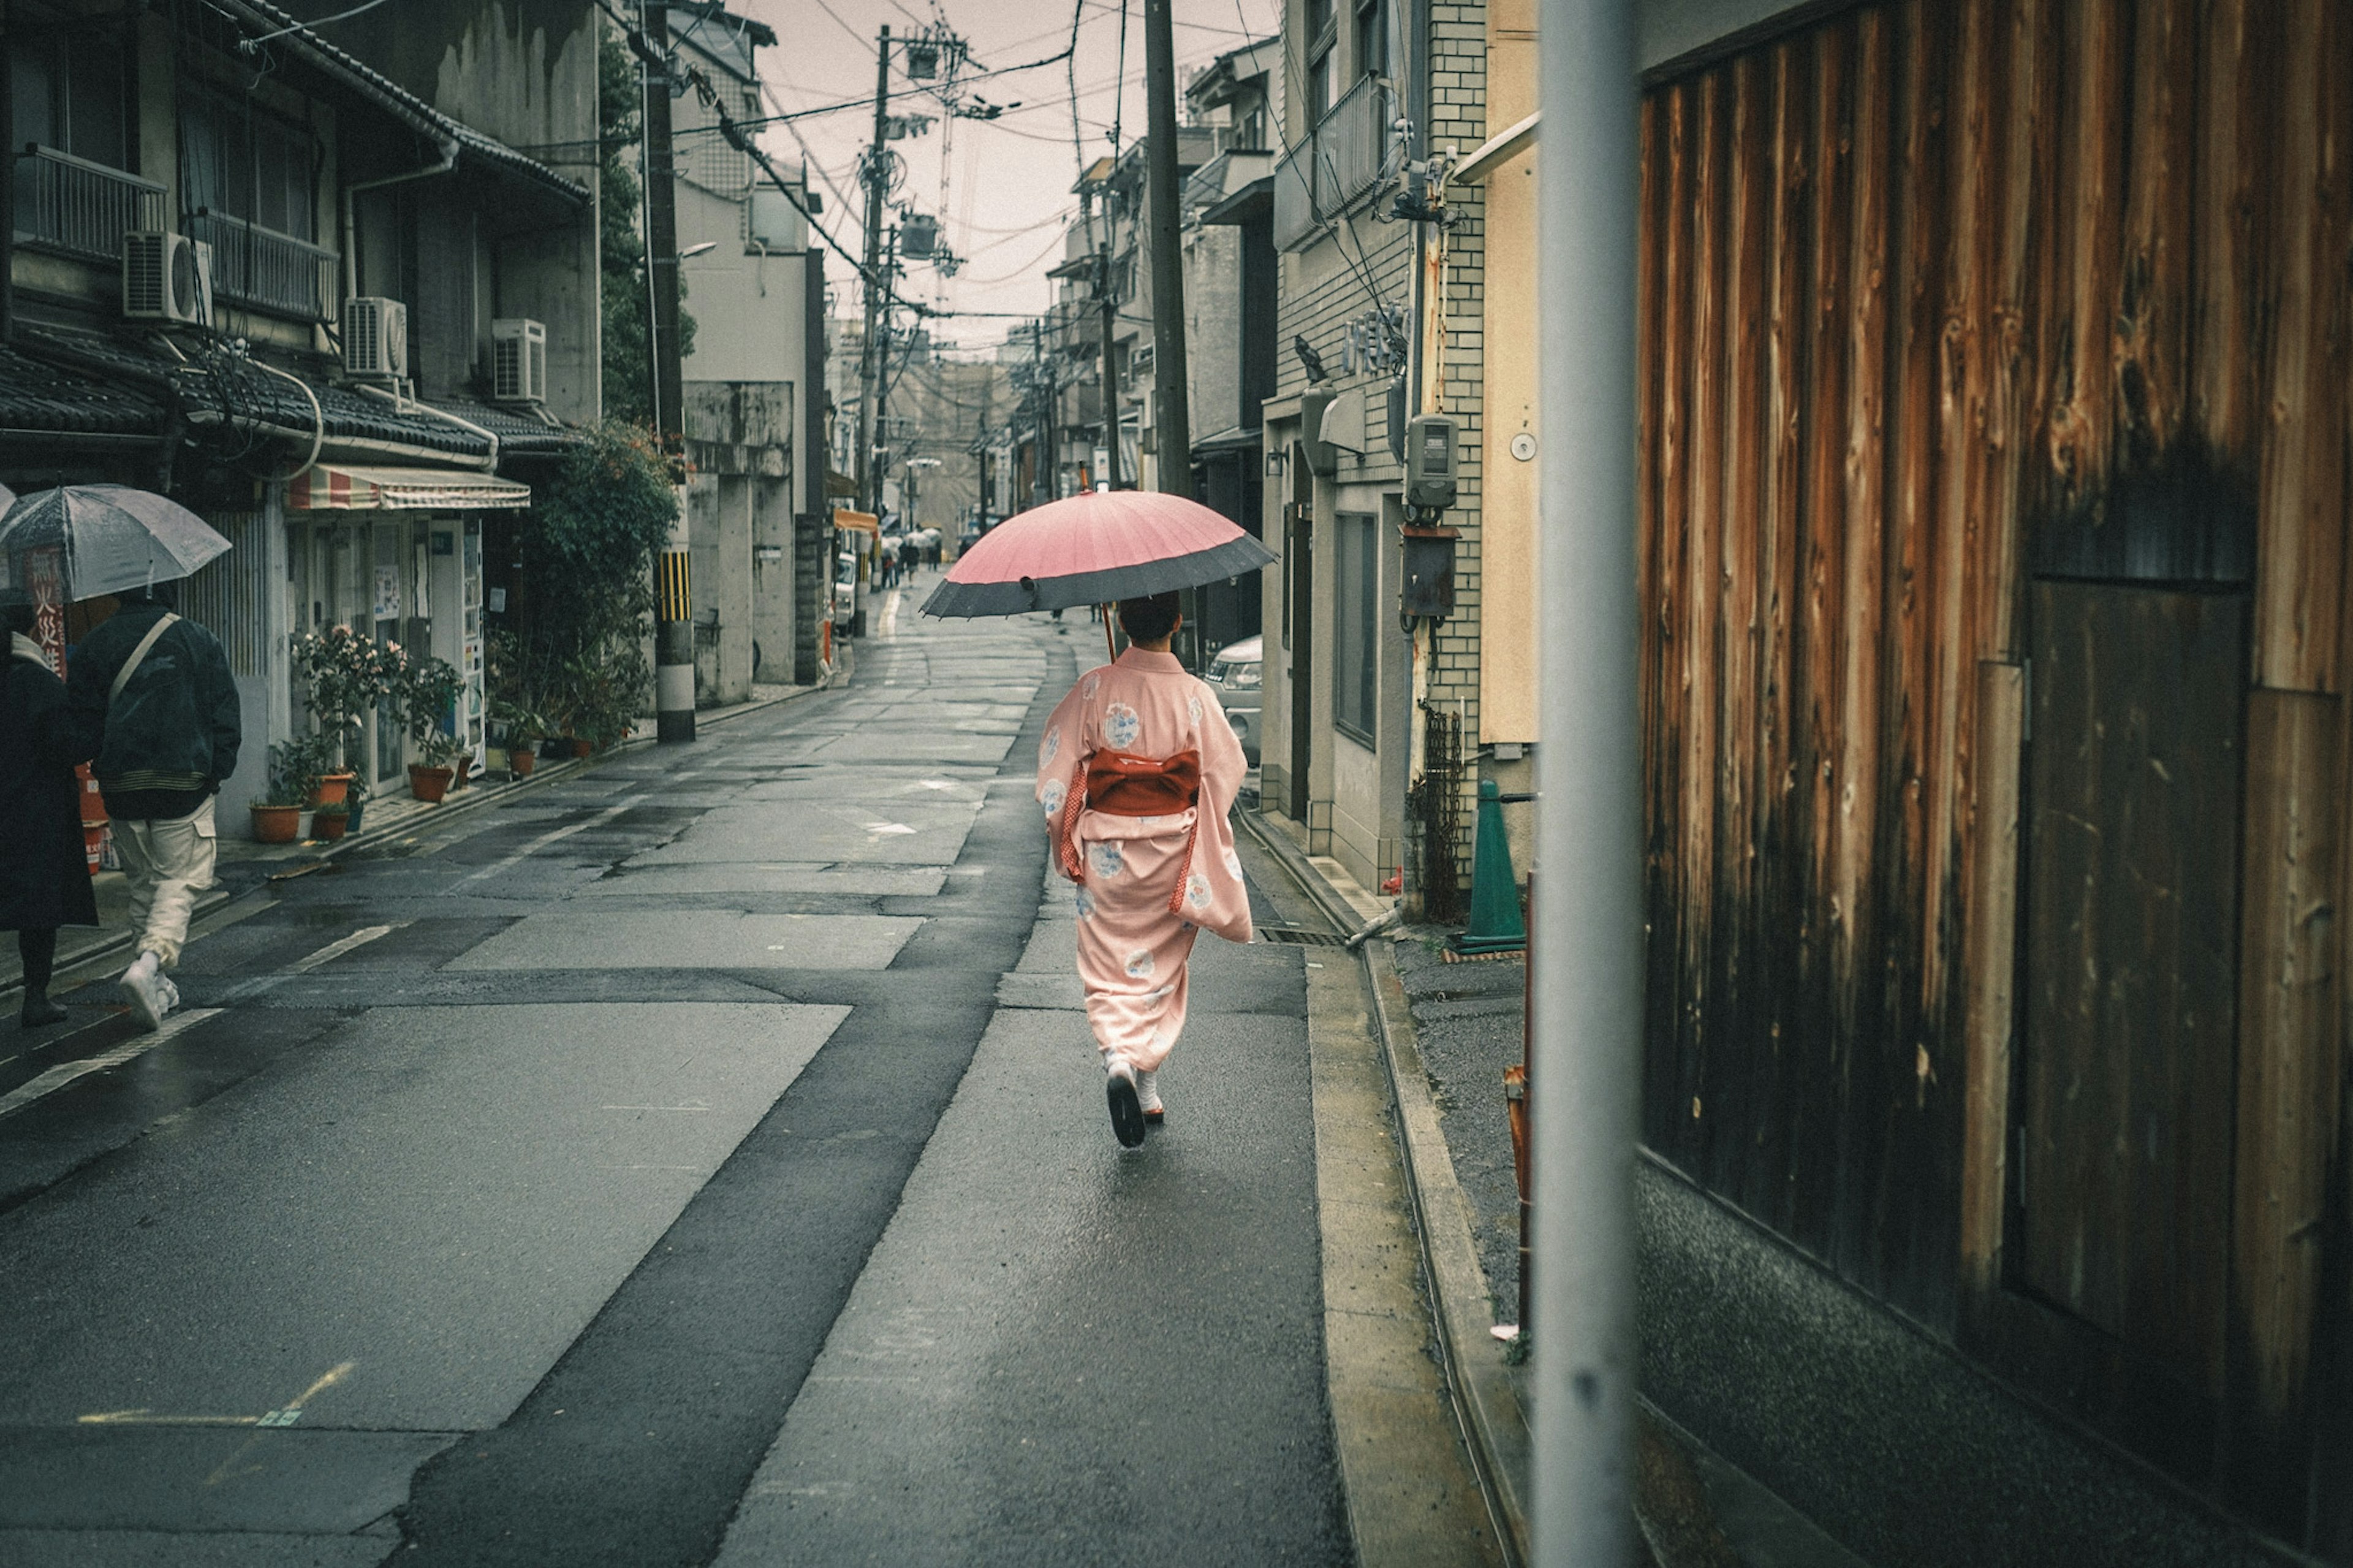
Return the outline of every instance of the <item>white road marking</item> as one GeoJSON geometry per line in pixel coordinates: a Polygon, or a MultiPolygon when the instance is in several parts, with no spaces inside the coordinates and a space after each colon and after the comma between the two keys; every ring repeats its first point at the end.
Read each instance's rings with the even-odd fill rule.
{"type": "Polygon", "coordinates": [[[880,638],[885,640],[895,638],[895,624],[901,603],[901,592],[894,589],[888,595],[885,601],[880,623],[880,638]]]}
{"type": "Polygon", "coordinates": [[[649,795],[629,797],[595,816],[562,828],[553,830],[530,841],[511,855],[459,880],[453,887],[460,888],[506,871],[542,849],[573,835],[605,824],[649,799],[649,795]]]}
{"type": "Polygon", "coordinates": [[[244,1003],[275,989],[291,976],[309,972],[410,923],[405,921],[362,928],[294,962],[280,972],[248,979],[223,991],[219,999],[223,1006],[244,1003]]]}
{"type": "Polygon", "coordinates": [[[692,1101],[675,1105],[628,1104],[607,1104],[600,1108],[607,1110],[648,1111],[674,1111],[696,1113],[707,1113],[711,1108],[706,1102],[692,1101]]]}
{"type": "Polygon", "coordinates": [[[169,1017],[160,1029],[96,1056],[55,1066],[0,1098],[0,1119],[19,1111],[85,1076],[125,1064],[222,1012],[222,1008],[193,1008],[169,1017]]]}
{"type": "Polygon", "coordinates": [[[865,831],[875,837],[889,836],[912,835],[919,830],[907,825],[896,823],[876,822],[865,824],[865,831]]]}

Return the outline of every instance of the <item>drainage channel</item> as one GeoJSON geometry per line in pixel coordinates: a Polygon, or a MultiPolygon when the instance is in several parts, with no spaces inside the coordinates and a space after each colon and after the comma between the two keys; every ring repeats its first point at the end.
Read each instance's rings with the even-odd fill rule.
{"type": "MultiPolygon", "coordinates": [[[[1397,1058],[1374,990],[1377,984],[1367,947],[1355,950],[1388,1083],[1391,1132],[1409,1204],[1417,1244],[1419,1282],[1431,1327],[1430,1343],[1457,1437],[1476,1478],[1492,1531],[1508,1568],[1520,1568],[1525,1561],[1495,1471],[1496,1459],[1474,1428],[1469,1412],[1469,1398],[1457,1366],[1430,1247],[1431,1232],[1421,1184],[1417,1178],[1408,1132],[1400,1116],[1397,1058]]],[[[1297,847],[1274,829],[1261,824],[1255,813],[1242,812],[1237,820],[1281,868],[1295,890],[1324,917],[1322,928],[1299,925],[1259,926],[1256,934],[1262,941],[1310,947],[1345,948],[1359,917],[1315,871],[1297,847]]]]}

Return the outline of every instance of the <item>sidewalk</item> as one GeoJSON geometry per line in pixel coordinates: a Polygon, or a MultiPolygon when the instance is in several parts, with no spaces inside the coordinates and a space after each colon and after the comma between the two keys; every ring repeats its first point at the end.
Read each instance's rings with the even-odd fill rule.
{"type": "MultiPolygon", "coordinates": [[[[226,831],[218,841],[216,886],[197,900],[193,921],[202,920],[280,877],[328,863],[359,849],[396,840],[524,792],[577,775],[615,755],[652,743],[653,722],[649,716],[632,737],[588,758],[541,763],[526,779],[501,773],[477,775],[438,803],[426,803],[399,793],[373,796],[363,808],[364,831],[332,842],[305,837],[272,846],[226,831]]],[[[101,871],[92,877],[100,925],[61,928],[55,963],[60,977],[81,965],[119,953],[127,958],[131,936],[126,880],[120,871],[101,871]]],[[[697,713],[699,726],[719,723],[828,689],[828,681],[810,686],[755,686],[752,700],[697,713]]],[[[14,941],[0,940],[0,1002],[21,987],[22,967],[14,941]]],[[[231,808],[224,803],[217,807],[224,818],[231,808]]],[[[311,825],[307,812],[301,826],[311,825]]]]}
{"type": "MultiPolygon", "coordinates": [[[[2023,1398],[1646,1154],[1635,1173],[1642,1358],[1637,1513],[1652,1562],[1664,1568],[1840,1568],[2073,1563],[2257,1565],[2297,1561],[2221,1518],[2193,1495],[2023,1398]]],[[[1453,1382],[1524,1550],[1528,1476],[1527,1380],[1491,1329],[1518,1316],[1518,1218],[1502,1070],[1522,1061],[1524,960],[1445,961],[1442,928],[1420,927],[1377,937],[1366,949],[1422,1225],[1422,1246],[1453,1382]]],[[[1382,908],[1326,858],[1308,858],[1282,819],[1244,818],[1314,889],[1337,926],[1382,908]]]]}

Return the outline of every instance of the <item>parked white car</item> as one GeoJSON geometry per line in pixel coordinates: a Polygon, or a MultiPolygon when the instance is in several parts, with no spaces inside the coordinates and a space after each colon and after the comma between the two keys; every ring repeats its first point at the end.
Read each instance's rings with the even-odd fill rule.
{"type": "Polygon", "coordinates": [[[1254,637],[1226,646],[1214,656],[1205,679],[1216,690],[1230,728],[1241,743],[1246,758],[1252,766],[1259,765],[1262,679],[1262,637],[1254,637]]]}

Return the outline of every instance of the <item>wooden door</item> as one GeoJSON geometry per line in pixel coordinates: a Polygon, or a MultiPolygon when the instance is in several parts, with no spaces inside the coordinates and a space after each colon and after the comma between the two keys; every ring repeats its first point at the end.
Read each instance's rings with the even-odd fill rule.
{"type": "Polygon", "coordinates": [[[2126,1359],[2198,1398],[2220,1392],[2232,1194],[2240,847],[2250,609],[2243,593],[2047,578],[2032,584],[2027,781],[2023,1016],[2012,1184],[2011,1285],[2113,1340],[2126,1359]]]}

